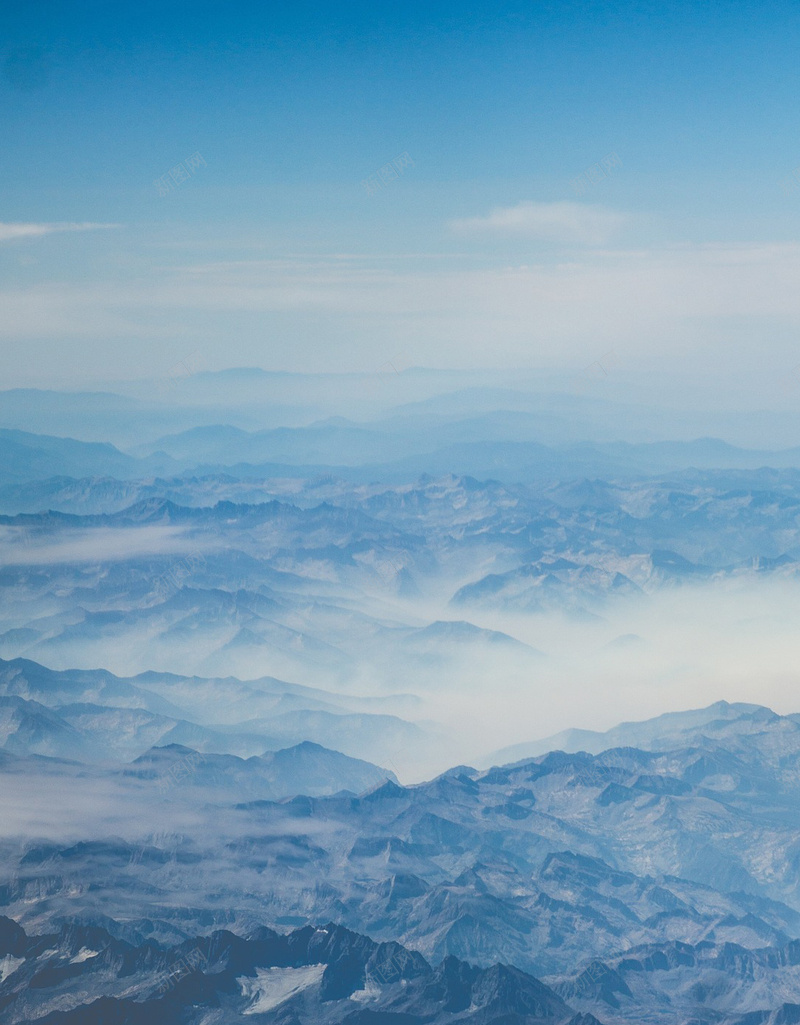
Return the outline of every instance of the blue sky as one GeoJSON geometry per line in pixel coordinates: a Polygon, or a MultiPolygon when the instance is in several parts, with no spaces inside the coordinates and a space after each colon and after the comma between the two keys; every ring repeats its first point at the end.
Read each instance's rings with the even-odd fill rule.
{"type": "Polygon", "coordinates": [[[9,384],[72,383],[158,373],[159,362],[201,348],[209,366],[256,365],[278,369],[368,370],[402,346],[417,365],[573,366],[613,343],[632,366],[711,374],[723,358],[733,375],[772,374],[800,362],[798,299],[800,186],[789,179],[800,163],[800,6],[786,3],[294,4],[293,5],[58,3],[26,4],[3,12],[0,51],[0,341],[0,374],[9,384]],[[196,153],[202,158],[161,196],[154,183],[196,153]],[[362,183],[403,153],[402,173],[368,191],[362,183]]]}

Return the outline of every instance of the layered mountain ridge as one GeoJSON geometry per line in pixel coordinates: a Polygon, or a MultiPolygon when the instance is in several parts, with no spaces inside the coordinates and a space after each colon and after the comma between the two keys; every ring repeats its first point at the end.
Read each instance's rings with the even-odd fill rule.
{"type": "MultiPolygon", "coordinates": [[[[800,995],[799,718],[750,704],[718,702],[710,707],[616,728],[611,741],[633,733],[650,739],[652,750],[625,745],[592,753],[556,751],[484,770],[460,766],[422,784],[401,785],[388,774],[360,792],[268,798],[258,794],[258,775],[295,772],[295,759],[313,757],[324,778],[332,756],[308,745],[264,760],[204,755],[183,746],[159,747],[125,766],[103,768],[3,753],[0,770],[6,782],[24,775],[38,792],[54,791],[54,801],[86,807],[99,793],[116,793],[135,818],[142,800],[151,811],[152,833],[124,836],[102,806],[67,840],[54,833],[35,842],[5,837],[0,848],[7,881],[0,883],[0,907],[29,933],[56,932],[62,923],[99,927],[130,944],[197,944],[193,937],[216,928],[246,935],[253,926],[316,928],[329,921],[384,945],[400,944],[438,969],[506,993],[532,975],[566,1005],[491,1004],[490,1012],[473,994],[460,1012],[482,1022],[568,1020],[571,1014],[593,1015],[602,1022],[701,1022],[740,1025],[790,1019],[800,995]],[[502,978],[492,974],[497,963],[512,966],[502,978]]],[[[435,1022],[447,999],[436,982],[432,1007],[420,1004],[412,986],[396,997],[365,983],[351,957],[311,973],[318,961],[293,964],[309,974],[283,978],[267,997],[256,967],[233,1001],[283,1020],[377,1022],[375,1015],[413,1015],[435,1022]],[[337,1001],[315,1003],[324,972],[337,1001]]],[[[92,990],[94,999],[118,999],[111,981],[92,990]]]]}

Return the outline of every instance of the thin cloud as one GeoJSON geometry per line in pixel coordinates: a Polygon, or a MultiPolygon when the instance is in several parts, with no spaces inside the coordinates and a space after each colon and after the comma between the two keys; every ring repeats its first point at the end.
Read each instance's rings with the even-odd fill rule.
{"type": "Polygon", "coordinates": [[[18,529],[8,528],[0,534],[0,566],[21,565],[44,565],[122,561],[135,557],[196,555],[199,547],[184,537],[184,527],[160,526],[98,528],[81,531],[69,531],[40,540],[18,529]]]}
{"type": "Polygon", "coordinates": [[[116,228],[120,227],[120,224],[85,222],[18,223],[0,222],[0,242],[11,241],[23,238],[40,237],[55,233],[64,232],[89,231],[94,230],[116,228]]]}
{"type": "Polygon", "coordinates": [[[515,206],[495,208],[486,216],[452,220],[449,227],[459,234],[482,233],[504,234],[566,243],[603,244],[627,222],[626,215],[608,208],[565,201],[549,203],[523,201],[515,206]]]}
{"type": "Polygon", "coordinates": [[[777,401],[775,379],[800,363],[797,340],[800,329],[800,243],[691,244],[645,249],[612,249],[589,245],[565,258],[530,257],[516,265],[482,266],[482,261],[452,264],[361,265],[345,261],[314,262],[285,260],[202,263],[174,268],[153,265],[140,274],[85,282],[42,281],[0,288],[0,372],[4,385],[141,376],[144,365],[155,375],[190,351],[225,352],[223,362],[248,366],[262,363],[265,329],[279,337],[291,329],[293,349],[272,351],[270,369],[338,371],[346,367],[374,367],[377,335],[389,354],[401,352],[414,364],[464,367],[519,366],[584,367],[608,350],[635,352],[652,367],[655,361],[690,381],[746,381],[751,403],[754,387],[770,407],[777,401]],[[36,346],[37,366],[23,368],[21,340],[36,346]],[[165,364],[163,345],[175,345],[184,340],[165,364]],[[770,337],[769,359],[764,358],[764,337],[770,337]],[[79,339],[79,351],[60,343],[79,339]]]}

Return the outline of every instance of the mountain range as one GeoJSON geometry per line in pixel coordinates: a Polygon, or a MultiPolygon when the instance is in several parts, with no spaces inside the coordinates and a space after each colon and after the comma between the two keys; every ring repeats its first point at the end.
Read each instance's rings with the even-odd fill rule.
{"type": "Polygon", "coordinates": [[[178,435],[163,437],[128,454],[111,445],[0,428],[0,497],[5,505],[18,504],[25,494],[20,484],[66,477],[73,479],[101,477],[129,480],[168,475],[203,476],[226,474],[237,478],[337,476],[357,484],[378,480],[399,483],[414,482],[421,474],[470,476],[509,483],[532,483],[542,479],[562,482],[596,476],[625,480],[661,475],[690,468],[744,470],[800,468],[800,448],[777,450],[739,448],[716,438],[666,442],[582,442],[569,445],[546,445],[534,440],[519,441],[519,424],[503,419],[502,426],[466,421],[433,431],[422,425],[413,433],[336,420],[294,428],[279,428],[253,433],[226,425],[199,427],[178,435]]]}
{"type": "Polygon", "coordinates": [[[596,1025],[592,1015],[576,1014],[554,990],[527,974],[502,964],[481,970],[450,957],[434,969],[422,956],[395,943],[378,943],[333,923],[282,934],[263,926],[244,937],[223,929],[173,947],[118,939],[101,927],[69,926],[51,934],[30,936],[10,919],[0,918],[0,960],[2,984],[0,1006],[9,1025],[110,1025],[181,1022],[192,1025],[213,1020],[221,1025],[241,1021],[347,1023],[354,1025],[440,1025],[461,1022],[473,1025],[518,1025],[538,1023],[565,1025],[596,1025]]]}
{"type": "Polygon", "coordinates": [[[672,409],[604,380],[572,382],[503,373],[403,371],[391,360],[372,374],[270,374],[253,370],[196,372],[185,362],[159,382],[129,382],[101,392],[1,392],[0,405],[0,1019],[17,1025],[272,1022],[278,1025],[640,1025],[779,1025],[800,1021],[800,714],[792,713],[800,538],[800,417],[791,409],[728,414],[686,401],[672,409]]]}
{"type": "MultiPolygon", "coordinates": [[[[222,929],[245,938],[253,927],[302,927],[308,937],[325,922],[413,952],[422,972],[456,972],[465,986],[464,1021],[568,1021],[573,1014],[592,1015],[601,1022],[680,1021],[744,1023],[789,1021],[800,998],[800,715],[781,716],[759,705],[724,703],[620,727],[595,743],[598,753],[555,751],[483,770],[459,766],[425,783],[401,786],[391,775],[308,745],[255,759],[205,754],[175,745],[153,749],[127,764],[92,766],[2,751],[1,773],[53,798],[37,802],[44,833],[36,843],[7,832],[0,851],[7,877],[0,891],[0,907],[24,929],[53,934],[63,927],[101,929],[117,941],[148,949],[176,943],[182,953],[222,929]],[[548,1005],[492,1004],[487,1013],[464,980],[498,978],[504,992],[545,985],[548,1005]],[[299,794],[337,773],[342,774],[343,792],[317,797],[299,794]],[[150,809],[151,833],[130,832],[145,801],[150,809]],[[130,810],[128,825],[110,819],[120,801],[130,810]],[[70,807],[90,808],[79,822],[69,818],[70,807]],[[356,794],[355,787],[371,773],[376,783],[356,794]],[[638,737],[643,746],[604,746],[638,737]],[[263,796],[282,787],[297,796],[263,796]]],[[[378,1021],[374,1014],[443,1014],[440,988],[426,1009],[412,989],[374,989],[350,956],[323,975],[282,977],[260,974],[280,962],[262,961],[238,972],[233,1004],[203,988],[213,1007],[260,1007],[277,1019],[378,1021]]],[[[36,983],[14,1022],[75,1008],[61,992],[29,1013],[45,983],[36,983]]],[[[105,968],[82,991],[81,1002],[120,999],[120,988],[105,968]]],[[[98,947],[96,939],[56,957],[52,938],[35,948],[48,950],[54,968],[98,947]]],[[[2,999],[23,981],[18,954],[9,949],[2,999]]],[[[124,998],[145,1003],[152,998],[137,984],[124,998]]],[[[328,964],[300,959],[290,967],[328,964]]],[[[163,1013],[149,1006],[124,1013],[163,1013]]],[[[96,966],[120,963],[117,953],[96,966]]],[[[185,1002],[198,1002],[191,986],[185,1002]]]]}

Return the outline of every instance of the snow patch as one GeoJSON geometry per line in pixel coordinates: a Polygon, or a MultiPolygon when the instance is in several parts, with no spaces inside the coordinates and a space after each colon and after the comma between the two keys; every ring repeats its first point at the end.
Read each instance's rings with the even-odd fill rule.
{"type": "Polygon", "coordinates": [[[25,958],[17,958],[9,954],[0,960],[0,984],[3,982],[12,974],[24,963],[25,958]]]}
{"type": "Polygon", "coordinates": [[[90,949],[83,947],[70,961],[70,963],[75,964],[83,962],[94,957],[98,956],[99,952],[90,950],[90,949]]]}
{"type": "Polygon", "coordinates": [[[359,1003],[368,1003],[376,1000],[380,998],[382,994],[381,987],[371,980],[368,979],[364,989],[353,992],[349,999],[359,1003]]]}
{"type": "Polygon", "coordinates": [[[256,969],[256,978],[242,977],[237,980],[241,987],[243,996],[253,1002],[242,1012],[247,1015],[267,1012],[277,1007],[295,995],[312,986],[319,983],[326,968],[324,963],[300,968],[282,968],[256,969]]]}

